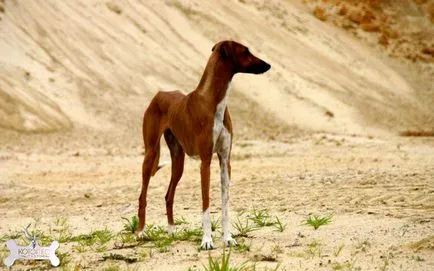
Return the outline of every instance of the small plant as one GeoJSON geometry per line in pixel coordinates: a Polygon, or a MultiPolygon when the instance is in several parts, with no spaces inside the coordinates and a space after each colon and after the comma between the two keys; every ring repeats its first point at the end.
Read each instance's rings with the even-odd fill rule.
{"type": "Polygon", "coordinates": [[[50,235],[57,234],[57,237],[53,238],[55,239],[61,243],[69,242],[72,236],[71,233],[67,218],[61,217],[57,217],[55,221],[55,227],[53,228],[50,227],[50,235]]]}
{"type": "MultiPolygon", "coordinates": [[[[169,252],[170,250],[169,246],[175,241],[187,241],[200,242],[202,234],[201,229],[193,229],[187,228],[176,232],[172,234],[168,234],[164,228],[160,226],[147,225],[143,232],[138,237],[137,241],[142,242],[152,242],[155,248],[161,253],[169,252]]],[[[152,250],[149,252],[152,253],[152,250]]]]}
{"type": "Polygon", "coordinates": [[[317,256],[321,257],[321,244],[315,240],[308,244],[307,254],[311,256],[312,257],[317,256]]]}
{"type": "Polygon", "coordinates": [[[71,259],[69,253],[65,252],[58,252],[60,251],[56,252],[56,254],[58,257],[60,261],[60,266],[64,267],[68,265],[70,263],[71,259]]]}
{"type": "Polygon", "coordinates": [[[274,225],[274,222],[270,221],[270,217],[269,212],[267,209],[263,209],[257,210],[259,209],[254,208],[252,212],[252,217],[249,218],[259,227],[271,226],[274,225]]]}
{"type": "Polygon", "coordinates": [[[85,245],[80,244],[78,245],[73,247],[74,251],[78,253],[83,253],[87,251],[86,247],[87,248],[85,245]]]}
{"type": "Polygon", "coordinates": [[[134,234],[130,233],[126,233],[124,234],[120,234],[119,236],[121,240],[121,243],[124,244],[130,244],[136,242],[136,238],[134,234]]]}
{"type": "Polygon", "coordinates": [[[285,230],[286,226],[286,224],[282,224],[282,223],[278,217],[276,215],[276,219],[273,225],[275,227],[275,231],[282,232],[285,230]]]}
{"type": "Polygon", "coordinates": [[[174,224],[177,225],[179,225],[188,224],[188,223],[184,217],[180,217],[182,218],[175,218],[174,224]]]}
{"type": "Polygon", "coordinates": [[[197,242],[201,241],[202,234],[202,230],[199,228],[195,228],[197,229],[182,229],[184,230],[177,232],[174,236],[173,234],[173,239],[179,241],[190,241],[197,242]]]}
{"type": "Polygon", "coordinates": [[[102,245],[108,242],[113,238],[113,234],[106,228],[104,230],[100,230],[94,231],[88,234],[83,234],[69,238],[71,242],[77,242],[82,245],[91,246],[97,243],[101,245],[102,245]]]}
{"type": "Polygon", "coordinates": [[[17,232],[10,232],[7,234],[3,234],[5,235],[0,236],[0,242],[3,243],[9,240],[14,240],[18,239],[22,236],[22,232],[21,232],[15,231],[17,232]]]}
{"type": "Polygon", "coordinates": [[[212,219],[211,222],[211,228],[213,232],[217,230],[219,227],[220,219],[218,218],[216,219],[212,219]]]}
{"type": "Polygon", "coordinates": [[[389,256],[384,256],[381,258],[385,259],[383,261],[383,266],[379,269],[383,271],[387,270],[387,268],[389,265],[389,256]]]}
{"type": "Polygon", "coordinates": [[[139,235],[138,240],[142,242],[152,242],[159,252],[163,253],[169,251],[169,246],[175,241],[190,241],[199,242],[201,239],[202,233],[201,229],[184,229],[175,233],[169,235],[164,228],[160,226],[156,227],[152,225],[148,225],[145,229],[142,234],[139,235]]]}
{"type": "Polygon", "coordinates": [[[170,251],[169,247],[172,243],[174,240],[171,238],[162,238],[158,240],[156,240],[153,242],[155,246],[158,250],[161,253],[165,253],[170,251]]]}
{"type": "Polygon", "coordinates": [[[342,251],[344,247],[344,244],[342,244],[334,250],[334,256],[337,257],[339,256],[342,251]]]}
{"type": "Polygon", "coordinates": [[[6,247],[6,246],[2,247],[0,249],[0,262],[3,263],[3,261],[7,256],[8,258],[9,252],[9,251],[6,247]]]}
{"type": "Polygon", "coordinates": [[[332,269],[335,270],[352,270],[352,266],[353,267],[351,263],[347,261],[348,262],[342,263],[337,263],[339,262],[333,263],[332,264],[332,269]]]}
{"type": "Polygon", "coordinates": [[[104,252],[108,249],[107,248],[105,245],[101,245],[99,246],[94,250],[99,253],[104,252]]]}
{"type": "Polygon", "coordinates": [[[234,248],[236,252],[241,253],[250,251],[250,245],[246,244],[244,239],[242,239],[234,248]]]}
{"type": "Polygon", "coordinates": [[[240,265],[236,266],[232,266],[230,265],[230,261],[231,249],[230,249],[228,254],[227,255],[224,247],[223,249],[223,255],[221,259],[222,260],[216,259],[215,259],[209,254],[208,262],[208,266],[204,266],[205,270],[206,271],[242,271],[251,269],[246,264],[246,262],[240,265]]]}
{"type": "Polygon", "coordinates": [[[137,216],[133,216],[130,221],[128,218],[122,217],[122,219],[126,221],[124,225],[124,230],[125,232],[134,233],[137,231],[139,222],[137,216]]]}
{"type": "Polygon", "coordinates": [[[143,261],[148,257],[152,257],[152,256],[148,250],[144,249],[139,249],[137,253],[138,257],[138,261],[143,261]]]}
{"type": "Polygon", "coordinates": [[[328,216],[322,217],[314,215],[315,216],[309,216],[303,224],[306,225],[310,225],[316,230],[321,226],[330,224],[332,216],[328,216]]]}
{"type": "Polygon", "coordinates": [[[272,253],[277,254],[275,255],[283,253],[283,251],[281,247],[279,246],[281,245],[275,244],[277,245],[273,246],[272,251],[272,253]]]}
{"type": "Polygon", "coordinates": [[[159,226],[158,227],[154,227],[154,225],[150,224],[151,225],[147,225],[144,230],[139,236],[139,241],[156,241],[162,239],[166,235],[166,231],[163,227],[159,226]]]}
{"type": "Polygon", "coordinates": [[[146,227],[143,232],[139,237],[138,241],[148,242],[152,242],[156,248],[157,248],[160,253],[168,252],[169,250],[168,246],[170,246],[175,239],[175,234],[169,236],[166,232],[166,230],[162,227],[161,226],[155,227],[151,224],[146,227]]]}
{"type": "Polygon", "coordinates": [[[106,228],[103,230],[98,230],[93,232],[92,234],[96,240],[99,244],[104,244],[108,242],[113,238],[113,234],[106,228]]]}
{"type": "Polygon", "coordinates": [[[358,252],[362,251],[360,252],[366,252],[368,248],[372,247],[371,246],[371,243],[367,239],[363,241],[358,243],[356,247],[356,248],[358,251],[358,252]]]}
{"type": "Polygon", "coordinates": [[[240,221],[239,217],[237,217],[237,221],[232,224],[234,228],[239,232],[233,236],[238,237],[248,237],[248,233],[249,233],[254,231],[258,229],[256,227],[249,224],[249,220],[247,219],[244,224],[240,221]]]}

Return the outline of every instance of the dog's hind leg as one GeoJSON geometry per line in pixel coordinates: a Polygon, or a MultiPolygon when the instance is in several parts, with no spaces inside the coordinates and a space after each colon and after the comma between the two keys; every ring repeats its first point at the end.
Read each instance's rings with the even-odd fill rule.
{"type": "Polygon", "coordinates": [[[160,148],[160,138],[162,133],[161,129],[162,125],[162,120],[161,115],[158,111],[158,109],[152,102],[151,104],[145,113],[143,127],[143,135],[145,147],[145,155],[142,167],[142,186],[141,193],[139,199],[139,205],[138,212],[139,224],[138,231],[140,232],[143,230],[146,220],[147,191],[151,175],[152,177],[158,168],[158,163],[160,148]]]}
{"type": "Polygon", "coordinates": [[[182,147],[169,129],[164,132],[164,137],[169,148],[171,157],[172,165],[171,178],[169,186],[165,197],[166,205],[166,211],[168,222],[168,229],[169,233],[172,233],[175,227],[174,225],[173,210],[174,197],[175,195],[177,185],[182,176],[183,172],[184,166],[185,153],[182,147]]]}

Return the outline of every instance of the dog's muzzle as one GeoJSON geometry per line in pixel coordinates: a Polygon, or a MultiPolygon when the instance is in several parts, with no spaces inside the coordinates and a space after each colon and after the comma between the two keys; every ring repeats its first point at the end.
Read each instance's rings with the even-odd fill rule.
{"type": "Polygon", "coordinates": [[[248,68],[246,72],[248,73],[259,74],[266,73],[264,72],[268,71],[271,67],[272,66],[264,61],[261,61],[260,63],[253,65],[248,68]]]}

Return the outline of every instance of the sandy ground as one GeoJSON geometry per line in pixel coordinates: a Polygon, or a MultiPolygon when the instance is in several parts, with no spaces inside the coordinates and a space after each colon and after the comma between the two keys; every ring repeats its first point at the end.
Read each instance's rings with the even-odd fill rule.
{"type": "MultiPolygon", "coordinates": [[[[238,141],[233,150],[233,173],[231,191],[231,215],[235,221],[237,216],[243,221],[253,209],[267,209],[272,216],[277,216],[287,226],[283,232],[275,232],[272,227],[265,227],[251,233],[248,238],[238,238],[239,242],[251,245],[248,252],[232,252],[232,263],[256,262],[257,271],[275,267],[279,262],[281,270],[372,270],[432,270],[434,266],[434,140],[430,138],[398,138],[384,139],[372,137],[345,136],[326,134],[315,134],[292,139],[287,142],[238,141]],[[333,215],[331,224],[315,229],[302,223],[310,215],[333,215]]],[[[140,171],[142,156],[137,152],[120,155],[102,154],[94,150],[83,150],[82,153],[66,152],[58,154],[26,154],[22,152],[2,152],[0,156],[1,191],[0,212],[3,218],[0,222],[0,236],[26,227],[27,223],[36,223],[36,228],[46,233],[56,225],[56,219],[67,219],[72,235],[107,228],[114,233],[120,233],[124,222],[121,218],[135,215],[140,187],[140,171]]],[[[62,244],[59,251],[69,253],[67,268],[100,269],[111,267],[133,270],[172,270],[202,269],[207,262],[210,253],[197,250],[198,243],[187,241],[174,242],[166,252],[160,252],[150,243],[136,244],[120,250],[114,237],[103,250],[92,248],[77,253],[77,243],[62,244]],[[102,261],[103,256],[112,253],[140,258],[139,262],[128,264],[123,261],[102,261]]],[[[192,228],[200,228],[200,192],[197,160],[187,159],[184,175],[178,187],[175,203],[175,217],[184,218],[192,228]]],[[[166,227],[164,200],[171,168],[165,167],[151,180],[148,196],[148,223],[166,227]]],[[[217,162],[214,160],[212,172],[212,215],[215,220],[220,216],[220,200],[217,162]]],[[[211,256],[220,257],[223,250],[219,230],[214,233],[215,250],[211,251],[211,256]]],[[[18,261],[14,270],[46,267],[43,263],[36,265],[18,261]]],[[[161,160],[169,160],[165,149],[161,160]]],[[[8,255],[3,248],[1,257],[8,255]]]]}

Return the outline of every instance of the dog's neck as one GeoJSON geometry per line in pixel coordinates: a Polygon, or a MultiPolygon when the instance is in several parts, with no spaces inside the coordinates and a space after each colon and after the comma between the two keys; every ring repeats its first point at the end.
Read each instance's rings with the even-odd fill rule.
{"type": "Polygon", "coordinates": [[[205,101],[211,103],[215,107],[226,97],[229,86],[231,81],[234,74],[233,69],[228,61],[223,61],[220,57],[217,52],[213,52],[209,60],[199,83],[195,91],[202,97],[205,98],[205,101]]]}

